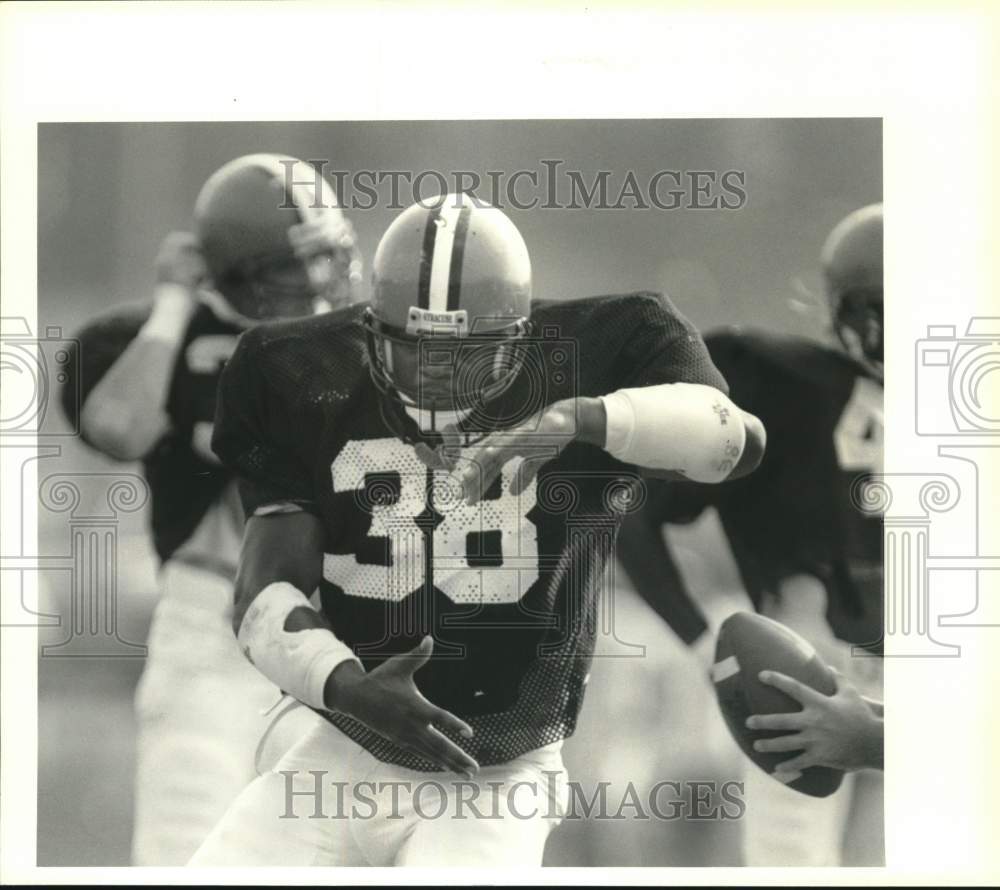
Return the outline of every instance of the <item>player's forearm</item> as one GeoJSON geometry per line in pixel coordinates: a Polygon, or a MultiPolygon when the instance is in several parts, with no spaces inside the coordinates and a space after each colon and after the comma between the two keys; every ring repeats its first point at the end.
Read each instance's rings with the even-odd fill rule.
{"type": "Polygon", "coordinates": [[[353,716],[357,710],[357,700],[361,682],[365,675],[364,669],[357,660],[345,660],[334,668],[325,681],[323,692],[324,705],[328,710],[337,711],[353,716]]]}
{"type": "Polygon", "coordinates": [[[603,448],[606,440],[607,422],[607,417],[603,401],[599,398],[587,397],[576,398],[571,410],[575,412],[574,421],[577,427],[577,441],[603,448]]]}
{"type": "Polygon", "coordinates": [[[309,602],[309,595],[320,581],[322,562],[323,530],[318,518],[305,512],[254,516],[247,521],[236,584],[233,626],[241,649],[256,668],[284,691],[313,707],[327,707],[326,685],[335,669],[348,662],[360,666],[350,649],[337,639],[326,618],[309,602]]]}
{"type": "Polygon", "coordinates": [[[735,474],[744,475],[756,467],[763,452],[763,427],[757,419],[739,409],[721,392],[706,385],[675,383],[620,390],[598,399],[578,399],[577,421],[580,427],[578,438],[601,446],[616,458],[652,471],[673,471],[688,479],[709,483],[721,482],[735,474]],[[599,402],[603,411],[598,410],[593,402],[599,402]]]}
{"type": "Polygon", "coordinates": [[[310,512],[301,511],[249,517],[244,527],[244,535],[234,588],[234,631],[238,631],[243,616],[259,593],[271,584],[285,582],[306,593],[311,593],[319,584],[322,574],[324,532],[319,519],[310,512]]]}
{"type": "Polygon", "coordinates": [[[170,427],[166,404],[175,365],[195,304],[193,298],[174,285],[160,285],[150,318],[119,358],[88,395],[81,412],[81,428],[88,441],[111,457],[121,460],[136,460],[149,453],[170,427]]]}

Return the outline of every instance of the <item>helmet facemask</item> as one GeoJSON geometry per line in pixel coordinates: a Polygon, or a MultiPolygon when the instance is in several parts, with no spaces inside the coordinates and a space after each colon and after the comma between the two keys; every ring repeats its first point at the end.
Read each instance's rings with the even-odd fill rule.
{"type": "Polygon", "coordinates": [[[458,193],[443,196],[431,206],[417,202],[398,216],[382,236],[374,257],[371,306],[365,316],[371,377],[391,408],[401,406],[422,431],[433,433],[452,424],[467,436],[509,426],[519,418],[506,415],[513,399],[507,396],[531,352],[528,335],[531,309],[531,268],[527,248],[517,228],[500,210],[458,193]]]}
{"type": "Polygon", "coordinates": [[[839,295],[835,301],[833,323],[836,335],[847,352],[880,380],[884,373],[884,346],[883,293],[880,288],[858,288],[839,295]]]}
{"type": "Polygon", "coordinates": [[[880,202],[862,207],[845,216],[832,230],[823,245],[821,259],[834,332],[846,352],[878,380],[883,378],[884,353],[883,338],[883,209],[880,202]]]}
{"type": "Polygon", "coordinates": [[[338,248],[332,251],[325,251],[303,259],[290,251],[257,258],[231,270],[216,286],[226,300],[238,314],[252,321],[308,316],[353,302],[352,274],[358,261],[347,250],[338,248]]]}
{"type": "Polygon", "coordinates": [[[469,333],[464,311],[452,313],[454,324],[440,325],[433,329],[422,328],[419,319],[427,313],[414,307],[406,331],[379,320],[371,309],[366,310],[364,321],[367,333],[369,362],[373,381],[382,394],[405,408],[415,409],[427,417],[421,428],[429,432],[438,431],[438,415],[458,415],[464,426],[487,429],[496,427],[499,419],[485,409],[486,404],[503,396],[510,388],[521,371],[525,356],[525,340],[529,327],[526,318],[507,320],[490,319],[490,329],[481,333],[469,333]]]}

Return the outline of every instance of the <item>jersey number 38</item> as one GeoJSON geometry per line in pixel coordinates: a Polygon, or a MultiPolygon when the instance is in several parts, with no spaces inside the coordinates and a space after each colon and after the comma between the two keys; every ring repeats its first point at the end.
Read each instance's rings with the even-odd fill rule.
{"type": "Polygon", "coordinates": [[[325,554],[324,577],[352,596],[399,601],[424,585],[427,572],[432,574],[434,585],[458,604],[506,604],[518,602],[538,577],[537,527],[527,516],[536,503],[536,482],[516,497],[508,492],[518,462],[509,463],[489,496],[472,506],[456,500],[449,488],[447,471],[427,469],[410,446],[395,438],[348,442],[331,465],[334,492],[353,492],[356,504],[372,518],[364,554],[325,554]]]}

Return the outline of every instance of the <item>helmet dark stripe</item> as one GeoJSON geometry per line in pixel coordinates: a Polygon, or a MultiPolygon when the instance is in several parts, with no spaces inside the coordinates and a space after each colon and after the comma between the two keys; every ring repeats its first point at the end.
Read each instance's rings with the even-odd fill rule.
{"type": "Polygon", "coordinates": [[[461,208],[456,225],[449,271],[449,282],[447,300],[447,311],[454,311],[460,308],[461,276],[467,234],[473,207],[466,204],[461,208]]]}
{"type": "Polygon", "coordinates": [[[418,284],[418,307],[422,309],[430,309],[430,290],[431,274],[435,243],[438,227],[437,222],[442,204],[440,203],[429,209],[425,224],[421,254],[420,269],[418,284]]]}

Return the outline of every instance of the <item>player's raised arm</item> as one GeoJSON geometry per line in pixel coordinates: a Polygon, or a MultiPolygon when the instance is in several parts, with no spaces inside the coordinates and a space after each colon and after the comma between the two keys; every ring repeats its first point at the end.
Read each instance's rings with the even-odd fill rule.
{"type": "Polygon", "coordinates": [[[190,321],[197,307],[195,291],[205,274],[205,264],[193,234],[174,232],[165,238],[156,261],[157,284],[152,312],[137,334],[85,398],[80,417],[81,430],[85,438],[99,450],[118,460],[137,460],[148,454],[171,428],[166,403],[177,357],[190,321]]]}
{"type": "Polygon", "coordinates": [[[746,475],[758,467],[765,448],[765,428],[756,416],[740,408],[730,399],[727,381],[712,360],[702,336],[663,294],[648,298],[636,313],[631,337],[622,346],[623,375],[618,388],[600,397],[605,411],[604,448],[615,457],[661,476],[664,472],[701,483],[716,483],[746,475]]]}
{"type": "Polygon", "coordinates": [[[508,461],[519,456],[526,457],[511,487],[515,494],[523,491],[551,456],[532,458],[533,446],[541,439],[561,450],[574,441],[602,448],[615,458],[656,476],[714,484],[751,473],[761,461],[765,446],[765,428],[757,417],[740,409],[728,398],[725,380],[713,364],[701,336],[664,298],[650,294],[628,296],[609,306],[621,314],[628,313],[636,319],[614,362],[616,373],[607,378],[601,395],[572,397],[556,401],[517,428],[488,436],[457,475],[468,500],[475,503],[508,461]]]}

